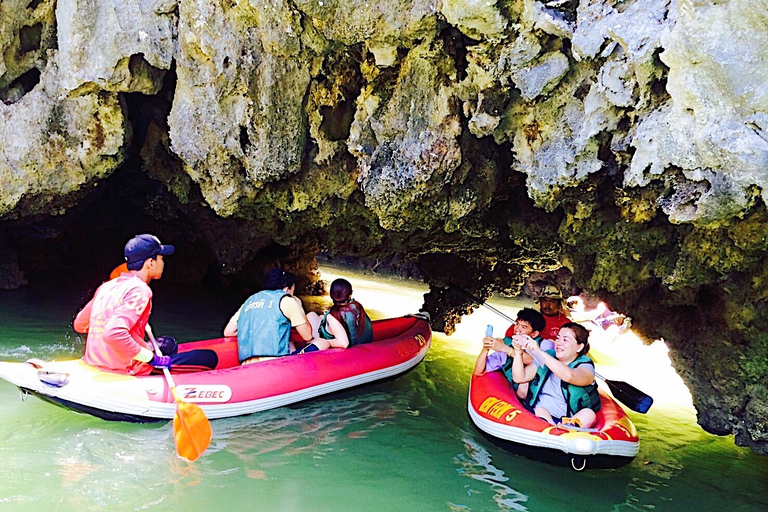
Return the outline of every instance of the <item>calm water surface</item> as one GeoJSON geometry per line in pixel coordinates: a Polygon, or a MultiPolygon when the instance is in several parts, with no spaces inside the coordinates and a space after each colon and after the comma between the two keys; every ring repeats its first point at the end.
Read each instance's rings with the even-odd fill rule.
{"type": "MultiPolygon", "coordinates": [[[[594,354],[603,375],[632,382],[655,397],[656,403],[648,415],[631,414],[641,436],[640,454],[628,465],[618,470],[576,472],[509,454],[486,440],[472,425],[466,411],[468,381],[486,324],[494,324],[497,333],[506,328],[504,321],[482,310],[465,319],[456,335],[436,335],[424,363],[399,378],[288,407],[243,417],[213,421],[212,447],[194,465],[175,456],[170,424],[144,425],[108,422],[59,408],[33,398],[21,401],[17,388],[0,381],[0,511],[108,510],[251,511],[595,511],[768,511],[768,459],[733,445],[733,439],[711,436],[697,427],[689,393],[671,369],[662,343],[643,348],[630,334],[613,341],[596,340],[594,354]],[[654,383],[639,380],[653,364],[654,383]]],[[[63,288],[34,286],[18,291],[0,293],[0,359],[22,361],[30,357],[57,359],[80,357],[84,345],[70,328],[75,312],[89,299],[96,282],[63,288]]],[[[153,326],[156,333],[175,334],[180,342],[217,336],[243,298],[166,285],[156,287],[153,326]]],[[[376,318],[417,312],[426,288],[419,284],[326,267],[323,276],[329,280],[342,273],[354,283],[355,295],[376,318]]],[[[523,302],[501,301],[493,304],[512,316],[523,302]]]]}

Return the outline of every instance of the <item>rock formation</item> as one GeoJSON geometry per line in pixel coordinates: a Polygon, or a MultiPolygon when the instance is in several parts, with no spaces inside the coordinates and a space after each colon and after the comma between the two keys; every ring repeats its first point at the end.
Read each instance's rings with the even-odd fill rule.
{"type": "Polygon", "coordinates": [[[494,0],[312,0],[141,0],[86,4],[65,0],[4,0],[0,5],[0,244],[3,287],[17,286],[40,265],[22,256],[31,245],[65,265],[62,247],[85,244],[90,232],[152,227],[188,245],[188,276],[248,277],[269,261],[280,261],[310,276],[316,252],[415,264],[432,290],[425,300],[438,328],[447,331],[472,305],[449,289],[452,282],[480,295],[518,293],[529,274],[569,268],[577,285],[631,314],[637,331],[649,339],[664,337],[677,369],[692,390],[700,424],[710,432],[735,435],[736,443],[768,454],[768,271],[765,197],[768,158],[768,0],[494,0]],[[133,220],[118,216],[128,208],[133,220]]]}

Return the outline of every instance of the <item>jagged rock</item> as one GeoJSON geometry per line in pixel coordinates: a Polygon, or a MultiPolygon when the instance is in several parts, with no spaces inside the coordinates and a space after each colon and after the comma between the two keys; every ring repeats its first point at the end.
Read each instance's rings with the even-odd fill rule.
{"type": "Polygon", "coordinates": [[[173,57],[176,0],[119,0],[111,2],[94,2],[86,7],[74,0],[58,0],[56,6],[59,58],[58,62],[61,70],[61,87],[63,91],[123,91],[156,94],[161,86],[163,71],[170,68],[173,57]]]}
{"type": "Polygon", "coordinates": [[[536,1],[526,0],[524,16],[522,17],[535,28],[544,32],[563,39],[569,39],[573,37],[574,29],[573,23],[566,18],[561,12],[555,9],[550,9],[540,2],[536,1]]]}
{"type": "Polygon", "coordinates": [[[395,46],[410,47],[415,40],[433,38],[437,28],[437,0],[384,0],[380,1],[360,0],[294,0],[295,7],[307,16],[309,22],[326,40],[350,46],[363,42],[374,47],[387,46],[395,46]]]}
{"type": "Polygon", "coordinates": [[[574,186],[591,174],[599,171],[603,165],[598,156],[599,144],[595,136],[602,130],[618,125],[618,116],[614,115],[593,119],[587,115],[588,104],[579,92],[590,86],[595,77],[592,68],[576,65],[571,71],[569,79],[554,91],[549,98],[530,107],[523,104],[514,105],[505,115],[505,120],[498,129],[510,133],[506,136],[514,140],[513,147],[521,170],[528,175],[527,185],[529,195],[541,206],[551,210],[556,206],[559,193],[566,187],[574,186]]]}
{"type": "Polygon", "coordinates": [[[442,77],[451,73],[452,63],[446,58],[441,43],[424,43],[411,51],[402,64],[396,85],[389,101],[384,102],[371,86],[363,90],[358,100],[358,107],[349,138],[350,152],[357,157],[362,171],[361,179],[367,205],[378,215],[383,228],[397,230],[404,228],[404,212],[420,210],[423,198],[435,195],[435,190],[442,190],[450,175],[461,163],[461,151],[457,138],[460,133],[458,113],[451,99],[452,91],[441,84],[442,77]]]}
{"type": "Polygon", "coordinates": [[[0,3],[0,99],[7,104],[16,102],[34,87],[40,71],[44,69],[48,50],[55,44],[56,30],[54,11],[55,1],[45,0],[31,4],[28,0],[7,0],[0,3]]]}
{"type": "Polygon", "coordinates": [[[497,5],[492,2],[482,2],[462,0],[443,0],[439,10],[451,25],[456,27],[468,36],[474,39],[500,39],[506,37],[505,32],[509,21],[501,14],[497,5]]]}
{"type": "Polygon", "coordinates": [[[228,216],[236,212],[238,202],[255,194],[255,190],[267,183],[295,174],[299,169],[303,152],[306,118],[302,106],[310,81],[310,57],[299,55],[301,32],[298,19],[287,6],[279,11],[274,8],[259,10],[257,5],[217,9],[205,2],[182,1],[179,10],[179,34],[178,81],[169,123],[173,150],[184,162],[187,173],[198,183],[207,202],[219,215],[228,216]]]}
{"type": "MultiPolygon", "coordinates": [[[[362,73],[359,66],[360,52],[350,51],[341,53],[337,56],[328,56],[320,72],[324,79],[311,82],[308,98],[307,110],[309,121],[309,134],[319,147],[313,161],[319,164],[326,164],[346,150],[346,140],[348,139],[355,110],[355,103],[362,80],[362,73]]],[[[376,58],[376,65],[380,65],[378,58],[376,58]]]]}
{"type": "Polygon", "coordinates": [[[552,90],[559,82],[569,69],[569,65],[568,58],[563,54],[556,51],[542,56],[538,61],[527,66],[518,69],[512,72],[512,79],[517,87],[521,90],[522,97],[527,100],[531,100],[552,90]]]}
{"type": "Polygon", "coordinates": [[[15,217],[43,212],[61,214],[87,192],[86,186],[94,186],[99,178],[107,176],[122,163],[125,129],[122,108],[116,94],[104,92],[88,94],[73,98],[61,97],[59,70],[55,62],[50,59],[35,88],[16,103],[10,105],[0,104],[0,212],[0,217],[15,217]]]}
{"type": "Polygon", "coordinates": [[[672,222],[690,222],[703,225],[715,225],[750,208],[768,183],[768,69],[761,63],[768,52],[767,16],[764,3],[745,0],[722,4],[718,3],[693,6],[689,1],[681,2],[677,22],[663,44],[665,49],[660,58],[670,67],[667,87],[672,100],[646,116],[638,127],[632,145],[637,149],[624,181],[627,186],[643,186],[655,179],[667,179],[661,175],[670,166],[680,169],[685,179],[677,177],[668,183],[676,198],[664,202],[663,207],[672,222]]]}

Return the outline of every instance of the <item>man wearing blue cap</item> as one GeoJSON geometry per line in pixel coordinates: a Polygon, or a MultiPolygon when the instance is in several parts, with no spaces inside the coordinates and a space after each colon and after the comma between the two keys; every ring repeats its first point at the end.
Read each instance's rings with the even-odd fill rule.
{"type": "Polygon", "coordinates": [[[124,253],[128,271],[100,286],[92,299],[78,314],[74,322],[74,329],[80,333],[88,333],[83,362],[112,372],[146,376],[155,368],[169,368],[183,366],[186,371],[214,369],[218,362],[218,357],[213,350],[194,350],[158,357],[144,339],[144,335],[151,311],[152,291],[148,282],[161,278],[164,268],[164,257],[174,253],[174,246],[161,244],[157,237],[147,234],[134,236],[125,246],[124,253]]]}

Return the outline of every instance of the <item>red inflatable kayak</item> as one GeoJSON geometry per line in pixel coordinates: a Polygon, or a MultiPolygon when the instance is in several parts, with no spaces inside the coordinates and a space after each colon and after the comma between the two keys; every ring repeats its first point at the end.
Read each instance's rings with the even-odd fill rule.
{"type": "MultiPolygon", "coordinates": [[[[373,322],[374,342],[345,349],[334,349],[272,359],[244,366],[238,364],[236,338],[222,338],[179,344],[179,352],[203,347],[215,350],[219,357],[219,365],[212,371],[174,375],[175,384],[184,401],[197,403],[210,419],[242,415],[282,406],[355,386],[398,375],[417,365],[425,357],[431,342],[431,332],[427,316],[419,314],[373,322]]],[[[76,360],[45,363],[33,360],[26,362],[0,362],[0,377],[19,387],[23,393],[30,393],[48,401],[109,420],[144,422],[169,420],[174,417],[176,407],[163,375],[134,376],[105,372],[76,360]]]]}
{"type": "Polygon", "coordinates": [[[468,409],[471,419],[479,429],[503,446],[534,458],[568,464],[578,471],[588,467],[617,467],[630,461],[638,453],[639,441],[635,427],[623,409],[611,397],[600,390],[601,409],[597,414],[597,421],[592,429],[580,429],[551,425],[528,411],[517,398],[508,380],[499,370],[472,378],[469,392],[468,409]]]}

